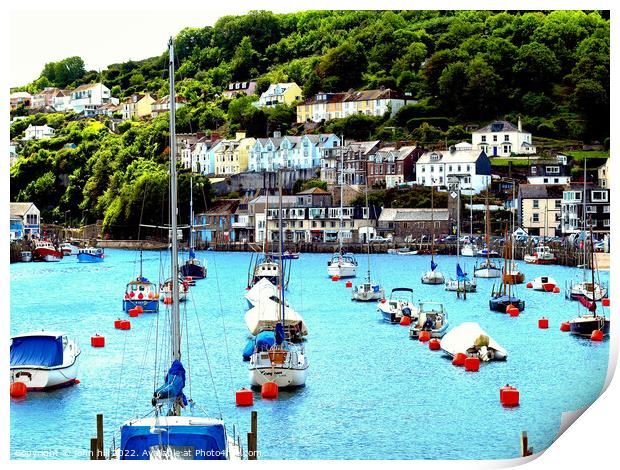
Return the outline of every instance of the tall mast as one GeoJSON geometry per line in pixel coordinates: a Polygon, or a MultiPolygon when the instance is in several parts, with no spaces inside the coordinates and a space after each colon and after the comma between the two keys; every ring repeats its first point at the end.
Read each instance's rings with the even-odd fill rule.
{"type": "Polygon", "coordinates": [[[189,242],[190,254],[190,258],[194,258],[193,250],[194,246],[193,233],[193,220],[194,216],[193,207],[193,175],[191,171],[191,163],[190,166],[190,229],[189,227],[190,232],[189,236],[190,236],[189,242]]]}
{"type": "Polygon", "coordinates": [[[265,219],[265,235],[263,241],[263,251],[266,258],[268,255],[268,219],[269,189],[270,188],[266,187],[266,200],[264,213],[265,219]]]}
{"type": "Polygon", "coordinates": [[[172,356],[173,360],[177,360],[181,358],[181,338],[179,304],[178,248],[177,231],[177,184],[176,161],[176,147],[175,114],[176,108],[174,72],[174,50],[172,36],[169,41],[169,83],[170,93],[169,97],[170,109],[170,195],[171,221],[171,280],[172,288],[171,321],[171,338],[172,356]]]}
{"type": "Polygon", "coordinates": [[[512,186],[512,202],[513,202],[511,222],[511,234],[510,238],[511,244],[511,270],[514,270],[515,266],[514,246],[515,218],[516,207],[515,190],[516,181],[513,179],[512,186]]]}
{"type": "Polygon", "coordinates": [[[343,197],[344,175],[344,138],[345,137],[341,136],[342,141],[341,156],[340,181],[340,214],[338,238],[339,240],[339,249],[341,255],[342,253],[342,240],[343,218],[343,197]]]}
{"type": "Polygon", "coordinates": [[[431,178],[431,227],[432,231],[431,248],[431,258],[432,264],[434,261],[434,240],[435,236],[434,223],[434,185],[433,187],[434,180],[435,179],[431,178]]]}
{"type": "Polygon", "coordinates": [[[490,218],[489,201],[488,196],[489,188],[487,187],[486,195],[485,199],[486,209],[486,219],[485,232],[485,236],[487,255],[487,267],[489,266],[490,254],[490,218]]]}
{"type": "Polygon", "coordinates": [[[471,183],[470,186],[470,243],[472,243],[473,233],[473,191],[471,188],[471,183]]]}
{"type": "MultiPolygon", "coordinates": [[[[367,252],[368,268],[367,272],[368,282],[371,283],[371,274],[370,251],[370,243],[369,230],[367,230],[366,234],[367,252]]],[[[368,200],[368,187],[366,184],[365,192],[367,216],[368,216],[368,223],[370,224],[370,210],[368,200]]],[[[370,229],[370,225],[366,226],[370,229]]]]}
{"type": "Polygon", "coordinates": [[[586,277],[587,261],[586,236],[586,191],[587,169],[587,158],[584,158],[583,191],[582,197],[583,213],[582,215],[583,219],[583,242],[583,274],[584,282],[586,277]]]}
{"type": "Polygon", "coordinates": [[[284,280],[283,263],[282,259],[283,255],[283,246],[284,242],[283,237],[282,194],[282,169],[278,169],[278,185],[279,189],[278,208],[278,216],[279,222],[278,226],[279,234],[279,256],[278,260],[279,276],[280,310],[280,316],[283,327],[284,325],[284,317],[285,313],[284,298],[284,280]]]}

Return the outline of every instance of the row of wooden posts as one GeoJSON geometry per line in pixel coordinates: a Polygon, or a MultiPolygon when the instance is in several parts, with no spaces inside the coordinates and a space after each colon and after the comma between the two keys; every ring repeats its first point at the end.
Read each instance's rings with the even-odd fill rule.
{"type": "MultiPolygon", "coordinates": [[[[104,443],[103,414],[96,414],[96,437],[90,439],[90,460],[105,460],[104,449],[104,443]]],[[[257,432],[258,424],[257,411],[251,411],[251,429],[247,436],[247,456],[248,460],[258,460],[257,441],[257,432]]]]}

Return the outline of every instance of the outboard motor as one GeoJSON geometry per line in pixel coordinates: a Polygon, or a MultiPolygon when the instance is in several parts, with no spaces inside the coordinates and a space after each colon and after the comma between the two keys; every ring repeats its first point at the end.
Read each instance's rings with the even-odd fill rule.
{"type": "Polygon", "coordinates": [[[410,308],[408,307],[404,307],[402,310],[403,317],[404,316],[411,317],[411,315],[412,313],[410,308]]]}

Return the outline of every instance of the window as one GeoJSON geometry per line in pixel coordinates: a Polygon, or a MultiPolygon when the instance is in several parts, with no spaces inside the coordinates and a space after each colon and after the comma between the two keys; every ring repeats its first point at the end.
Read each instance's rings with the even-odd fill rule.
{"type": "Polygon", "coordinates": [[[538,223],[539,221],[539,214],[537,213],[533,213],[532,216],[532,222],[538,223]]]}
{"type": "Polygon", "coordinates": [[[532,166],[531,169],[531,173],[532,175],[536,175],[537,173],[537,168],[534,166],[532,166]]]}
{"type": "Polygon", "coordinates": [[[610,227],[610,219],[604,219],[603,222],[603,226],[606,227],[610,227]]]}
{"type": "Polygon", "coordinates": [[[448,171],[450,171],[451,173],[452,169],[452,165],[449,165],[448,167],[448,171]]]}
{"type": "Polygon", "coordinates": [[[504,136],[504,140],[505,142],[509,142],[510,141],[509,136],[510,135],[506,134],[504,136]]]}
{"type": "Polygon", "coordinates": [[[557,199],[555,201],[555,207],[556,209],[560,209],[561,207],[561,200],[557,199]]]}
{"type": "Polygon", "coordinates": [[[545,170],[547,174],[558,174],[560,173],[560,169],[559,166],[547,166],[545,170]]]}
{"type": "Polygon", "coordinates": [[[605,213],[609,213],[610,211],[610,207],[609,205],[605,205],[603,208],[603,212],[605,213]]]}
{"type": "Polygon", "coordinates": [[[543,181],[545,184],[548,183],[548,178],[544,178],[543,181]]]}
{"type": "Polygon", "coordinates": [[[493,142],[497,142],[498,138],[497,140],[497,135],[493,135],[493,142]]]}
{"type": "Polygon", "coordinates": [[[594,201],[608,201],[608,193],[605,191],[592,191],[591,196],[591,200],[594,201]]]}
{"type": "Polygon", "coordinates": [[[592,205],[587,205],[586,208],[586,213],[597,213],[596,206],[592,205]]]}
{"type": "Polygon", "coordinates": [[[487,137],[484,135],[482,135],[481,138],[481,142],[486,142],[487,140],[486,141],[487,137]]]}
{"type": "Polygon", "coordinates": [[[505,153],[509,153],[509,146],[505,145],[503,147],[504,150],[502,151],[505,153]]]}

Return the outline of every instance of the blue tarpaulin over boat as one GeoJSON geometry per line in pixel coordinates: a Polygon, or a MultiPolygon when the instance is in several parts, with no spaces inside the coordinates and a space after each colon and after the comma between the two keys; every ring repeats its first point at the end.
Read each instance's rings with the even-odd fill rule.
{"type": "Polygon", "coordinates": [[[431,271],[434,271],[437,267],[438,266],[432,259],[431,261],[431,271]]]}
{"type": "Polygon", "coordinates": [[[459,281],[468,281],[469,279],[466,272],[465,274],[460,266],[461,265],[457,263],[456,269],[457,279],[459,281]]]}
{"type": "Polygon", "coordinates": [[[26,336],[13,338],[10,349],[10,365],[15,366],[26,365],[46,367],[52,367],[61,365],[63,361],[63,349],[61,336],[26,336]]]}
{"type": "Polygon", "coordinates": [[[175,360],[172,364],[168,372],[165,377],[165,384],[158,388],[155,392],[155,396],[159,398],[172,398],[181,397],[184,404],[188,404],[186,398],[183,393],[183,389],[185,385],[185,369],[179,360],[175,360]]]}
{"type": "Polygon", "coordinates": [[[276,324],[275,331],[275,341],[278,345],[282,344],[285,338],[285,334],[283,324],[279,322],[276,324]]]}
{"type": "Polygon", "coordinates": [[[173,459],[202,460],[223,460],[227,458],[226,451],[226,436],[223,424],[219,423],[211,424],[173,425],[162,425],[157,427],[158,432],[154,433],[150,426],[127,425],[121,427],[121,439],[120,460],[148,460],[155,457],[151,454],[161,453],[173,459]]]}
{"type": "Polygon", "coordinates": [[[275,342],[275,336],[273,331],[261,331],[257,336],[250,339],[247,343],[244,349],[243,354],[243,360],[249,360],[253,353],[255,348],[259,351],[268,351],[275,342]]]}

